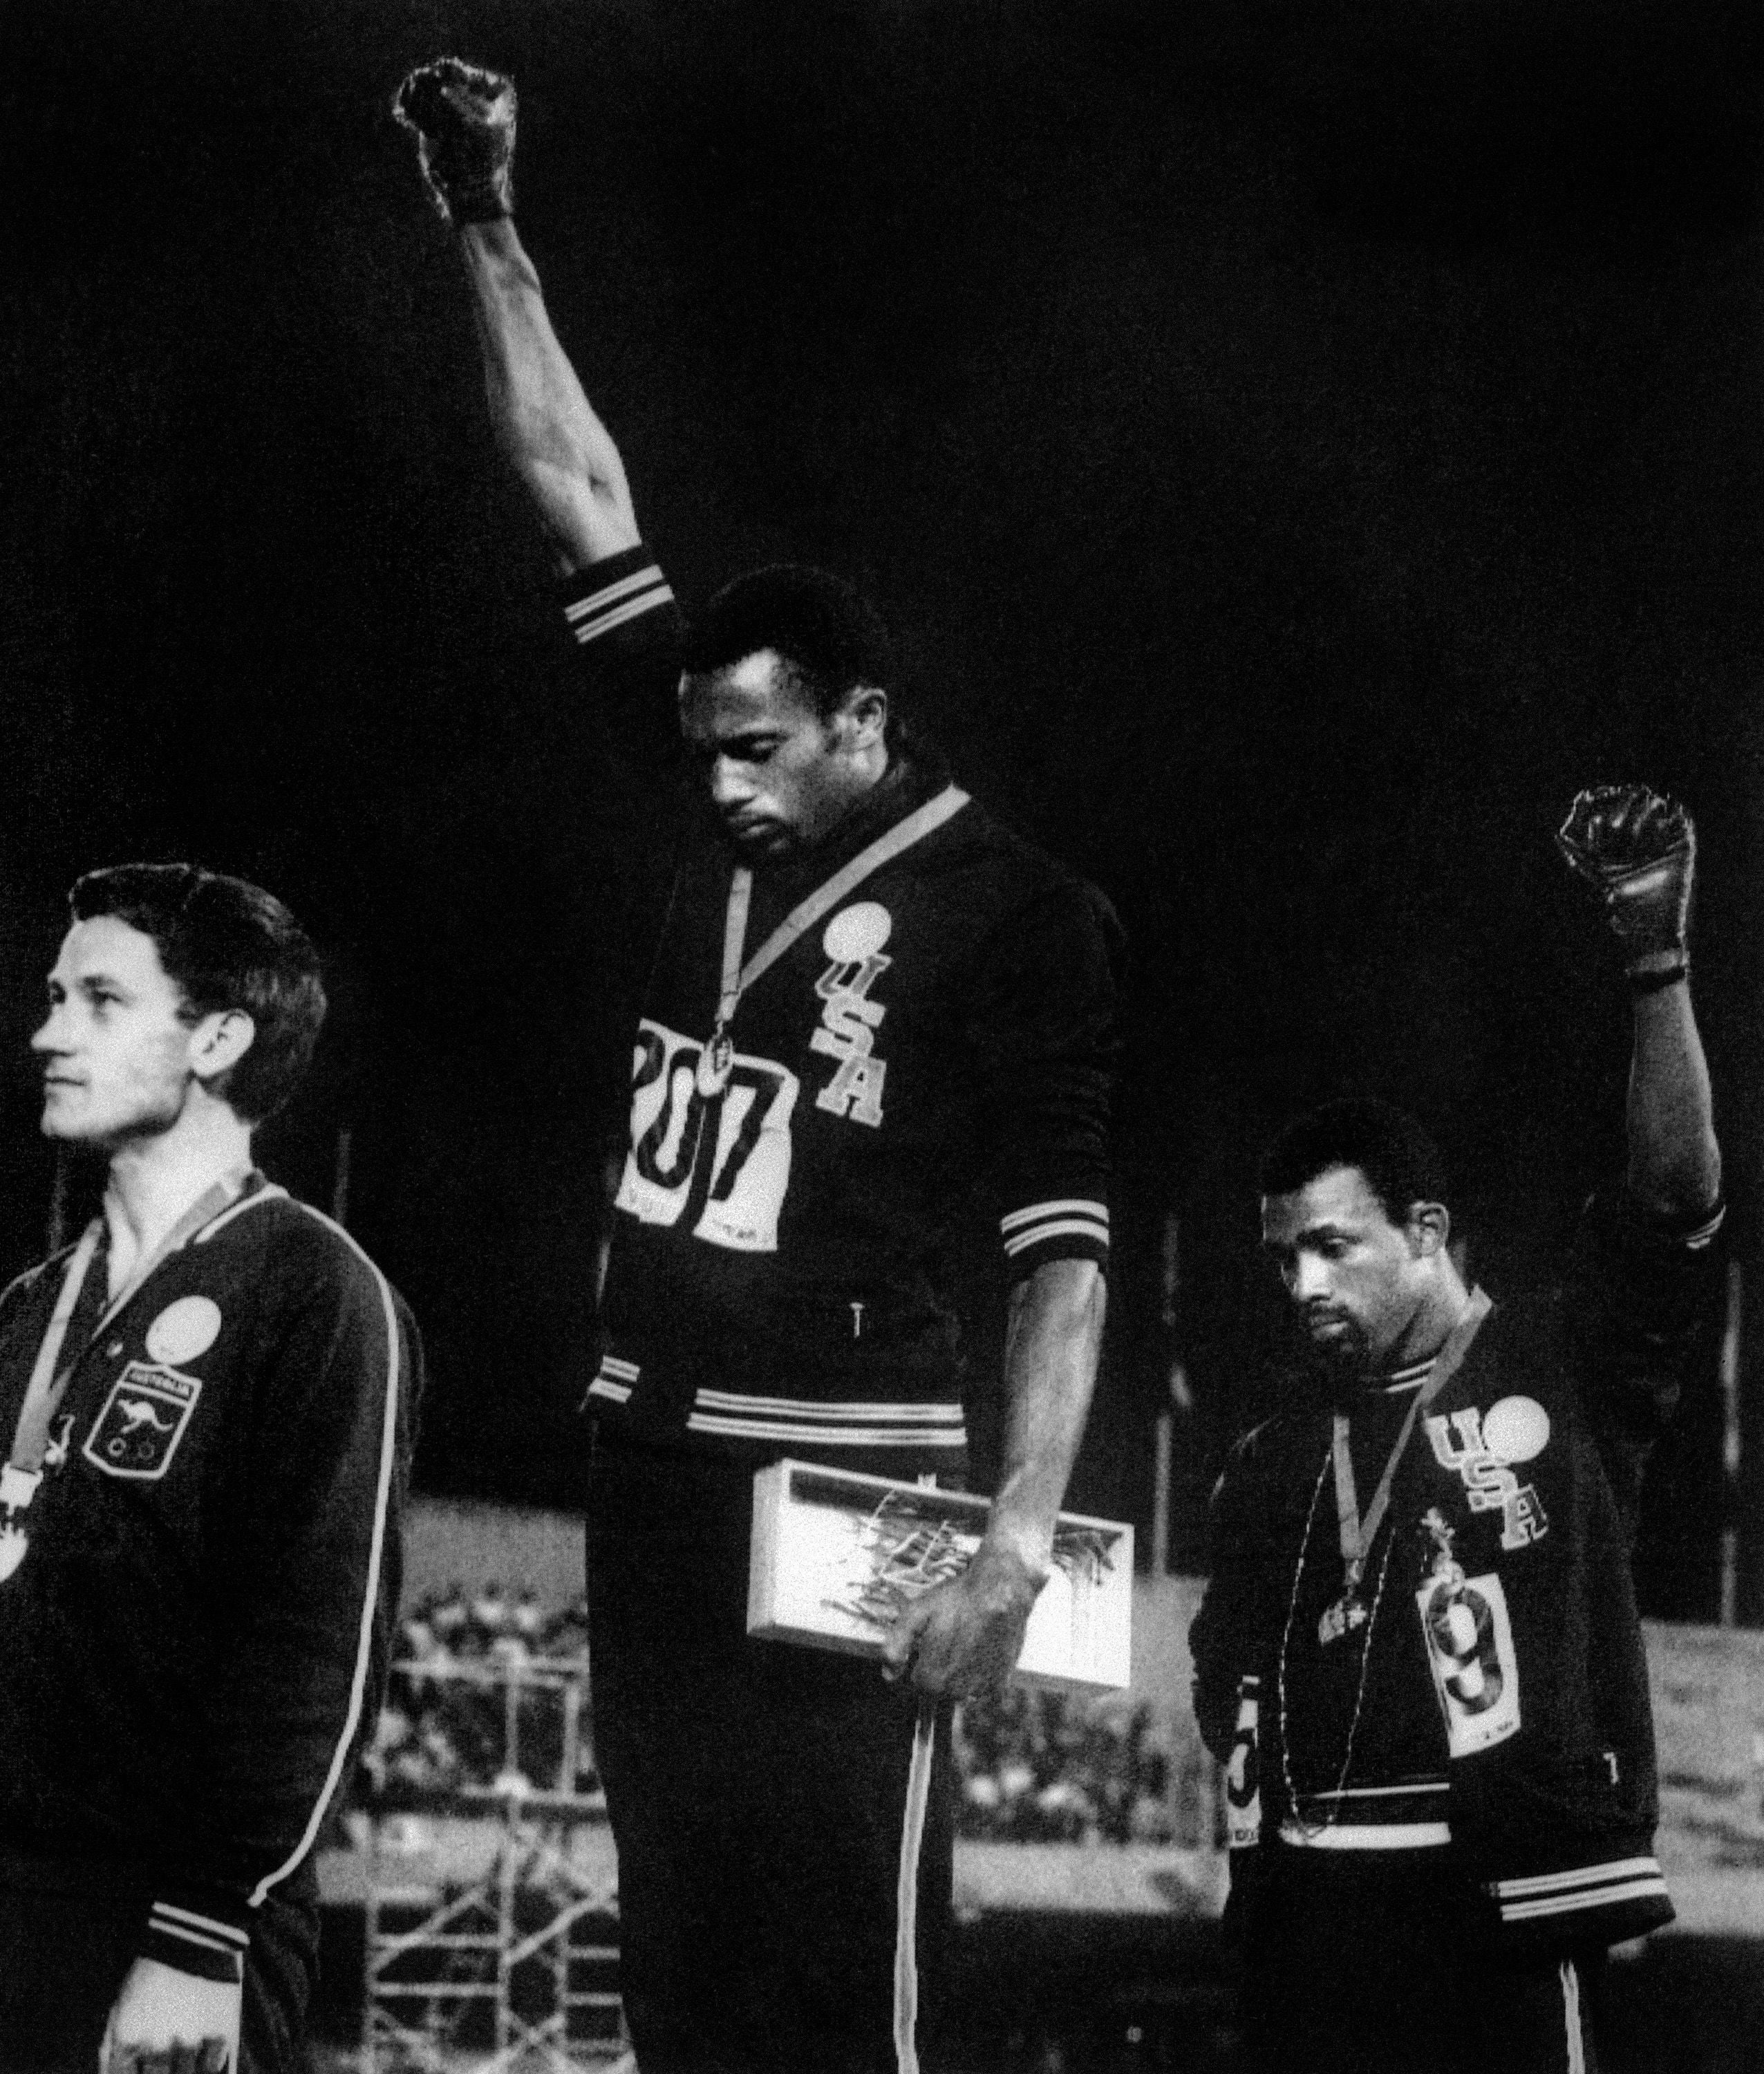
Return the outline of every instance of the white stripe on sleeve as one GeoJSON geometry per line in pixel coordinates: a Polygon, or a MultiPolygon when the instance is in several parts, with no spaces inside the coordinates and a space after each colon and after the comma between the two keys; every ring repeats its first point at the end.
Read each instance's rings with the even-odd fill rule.
{"type": "Polygon", "coordinates": [[[388,1336],[388,1364],[370,1557],[358,1625],[357,1649],[346,1717],[324,1782],[301,1837],[285,1861],[260,1880],[249,1898],[250,1907],[260,1907],[269,1891],[296,1869],[312,1847],[341,1774],[361,1720],[371,1659],[374,1625],[377,1609],[395,1452],[399,1395],[403,1383],[397,1318],[390,1286],[382,1273],[347,1231],[306,1204],[297,1205],[343,1239],[373,1275],[380,1297],[388,1336]]]}

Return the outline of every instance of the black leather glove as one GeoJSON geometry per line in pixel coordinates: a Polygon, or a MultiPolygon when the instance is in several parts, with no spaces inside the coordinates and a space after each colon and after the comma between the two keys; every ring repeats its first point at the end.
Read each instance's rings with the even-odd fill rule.
{"type": "Polygon", "coordinates": [[[1675,973],[1686,966],[1696,848],[1694,825],[1682,805],[1642,785],[1591,787],[1578,794],[1555,839],[1568,864],[1596,890],[1622,951],[1626,973],[1632,981],[1646,981],[1675,973]]]}
{"type": "Polygon", "coordinates": [[[444,220],[452,226],[506,217],[513,212],[512,165],[515,138],[517,97],[513,81],[504,76],[448,57],[418,68],[403,81],[392,104],[395,118],[417,136],[419,162],[427,190],[444,220]]]}

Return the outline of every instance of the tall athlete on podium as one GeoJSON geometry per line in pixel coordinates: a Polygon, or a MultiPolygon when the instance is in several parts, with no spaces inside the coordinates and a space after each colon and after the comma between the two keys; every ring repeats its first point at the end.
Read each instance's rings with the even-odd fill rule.
{"type": "Polygon", "coordinates": [[[1086,1417],[1103,1318],[1108,1237],[1106,1122],[1115,1041],[1117,925],[1101,895],[991,820],[890,712],[893,663],[877,615],[837,576],[793,564],[737,577],[687,626],[639,531],[620,457],[562,351],[509,211],[516,96],[510,81],[448,59],[413,73],[397,97],[435,202],[457,235],[481,341],[493,424],[552,539],[585,684],[679,833],[672,893],[644,997],[602,1312],[607,1352],[589,1393],[596,1423],[588,1528],[595,1734],[620,1859],[623,1996],[644,2074],[758,2069],[838,2073],[912,2065],[915,1960],[949,1902],[947,1720],[936,1717],[937,1777],[921,1842],[907,1795],[919,1706],[993,1688],[1009,1671],[1049,1562],[1054,1522],[1086,1417]],[[746,1638],[743,1626],[751,1478],[784,1453],[891,1475],[960,1477],[966,1456],[960,1359],[943,1256],[951,1230],[981,1180],[989,1184],[1009,1287],[1002,1471],[989,1531],[966,1575],[921,1600],[890,1636],[891,1684],[865,1663],[746,1638]],[[684,741],[684,785],[655,766],[684,741]]]}

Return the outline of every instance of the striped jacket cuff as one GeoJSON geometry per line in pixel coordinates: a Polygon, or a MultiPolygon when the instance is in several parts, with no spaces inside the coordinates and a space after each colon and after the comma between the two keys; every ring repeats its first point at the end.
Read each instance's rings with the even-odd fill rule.
{"type": "Polygon", "coordinates": [[[1609,1911],[1631,1911],[1639,1903],[1650,1916],[1669,1918],[1671,1912],[1665,1880],[1657,1860],[1653,1856],[1638,1856],[1547,1874],[1494,1881],[1492,1889],[1504,1924],[1510,1928],[1570,1918],[1590,1927],[1609,1911]]]}
{"type": "Polygon", "coordinates": [[[152,1904],[140,1954],[187,1973],[210,1981],[236,1983],[242,1980],[244,1959],[250,1944],[249,1927],[214,1911],[212,1906],[192,1907],[176,1902],[159,1899],[152,1904]]]}
{"type": "Polygon", "coordinates": [[[1109,1249],[1109,1221],[1108,1205],[1097,1200],[1060,1197],[1009,1212],[1000,1220],[1001,1237],[1007,1268],[1013,1279],[1021,1279],[1045,1262],[1062,1258],[1089,1258],[1106,1264],[1109,1249]]]}
{"type": "Polygon", "coordinates": [[[1688,1250],[1696,1251],[1705,1250],[1712,1245],[1721,1230],[1725,1217],[1725,1205],[1721,1205],[1704,1217],[1687,1227],[1679,1229],[1674,1235],[1679,1244],[1688,1250]]]}
{"type": "Polygon", "coordinates": [[[1701,1252],[1708,1250],[1722,1230],[1726,1214],[1725,1201],[1718,1201],[1708,1208],[1678,1216],[1667,1216],[1646,1208],[1626,1192],[1619,1198],[1617,1214],[1630,1233],[1652,1249],[1701,1252]]]}
{"type": "MultiPolygon", "coordinates": [[[[969,1439],[961,1403],[946,1400],[854,1399],[787,1397],[744,1390],[696,1387],[686,1416],[686,1432],[721,1441],[762,1444],[773,1448],[878,1451],[965,1457],[969,1439]]],[[[589,1387],[581,1409],[629,1407],[639,1394],[642,1371],[638,1363],[608,1353],[589,1387]]]]}
{"type": "Polygon", "coordinates": [[[622,1405],[628,1403],[642,1373],[637,1363],[609,1354],[604,1356],[595,1378],[589,1386],[589,1396],[622,1405]]]}
{"type": "Polygon", "coordinates": [[[587,646],[648,613],[672,602],[675,596],[663,573],[647,548],[638,547],[595,564],[570,581],[563,595],[564,616],[577,644],[587,646]]]}
{"type": "Polygon", "coordinates": [[[955,1403],[798,1399],[702,1387],[696,1390],[687,1423],[688,1432],[730,1440],[755,1441],[776,1447],[808,1446],[842,1448],[966,1451],[967,1436],[962,1407],[955,1403]]]}

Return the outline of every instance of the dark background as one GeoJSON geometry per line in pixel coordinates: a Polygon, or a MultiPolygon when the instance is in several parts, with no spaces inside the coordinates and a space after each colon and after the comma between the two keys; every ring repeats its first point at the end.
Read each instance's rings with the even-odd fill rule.
{"type": "MultiPolygon", "coordinates": [[[[783,553],[841,566],[870,586],[905,636],[919,700],[969,783],[1115,898],[1135,947],[1111,1339],[1076,1503],[1146,1520],[1171,1339],[1159,1316],[1164,1219],[1181,1221],[1178,1334],[1196,1405],[1179,1420],[1175,1558],[1196,1562],[1198,1505],[1279,1328],[1254,1250],[1255,1155],[1287,1114],[1331,1093],[1376,1089],[1421,1110],[1445,1142],[1478,1265],[1498,1288],[1540,1275],[1586,1187],[1619,1157],[1626,1018],[1603,943],[1549,841],[1577,786],[1638,775],[1690,802],[1703,836],[1697,985],[1717,1083],[1739,1259],[1758,1265],[1764,516],[1764,52],[1754,6],[1563,0],[506,0],[498,4],[6,0],[0,91],[8,263],[2,271],[0,997],[0,1265],[39,1251],[52,1182],[25,1052],[70,878],[94,862],[185,853],[270,883],[322,940],[335,1016],[315,1088],[262,1146],[277,1177],[328,1202],[340,1127],[351,1132],[350,1223],[415,1303],[434,1375],[420,1471],[428,1489],[564,1502],[574,1494],[597,1107],[618,1095],[624,1038],[609,1006],[615,903],[601,895],[634,830],[633,808],[560,753],[556,716],[573,681],[537,531],[490,448],[463,282],[386,103],[408,65],[450,48],[518,76],[521,220],[565,341],[626,456],[647,531],[685,597],[783,553]]],[[[1719,1421],[1711,1365],[1657,1474],[1646,1578],[1657,1610],[1712,1612],[1719,1421]]],[[[1764,1537],[1747,1539],[1742,1605],[1764,1614],[1764,1537]]]]}

